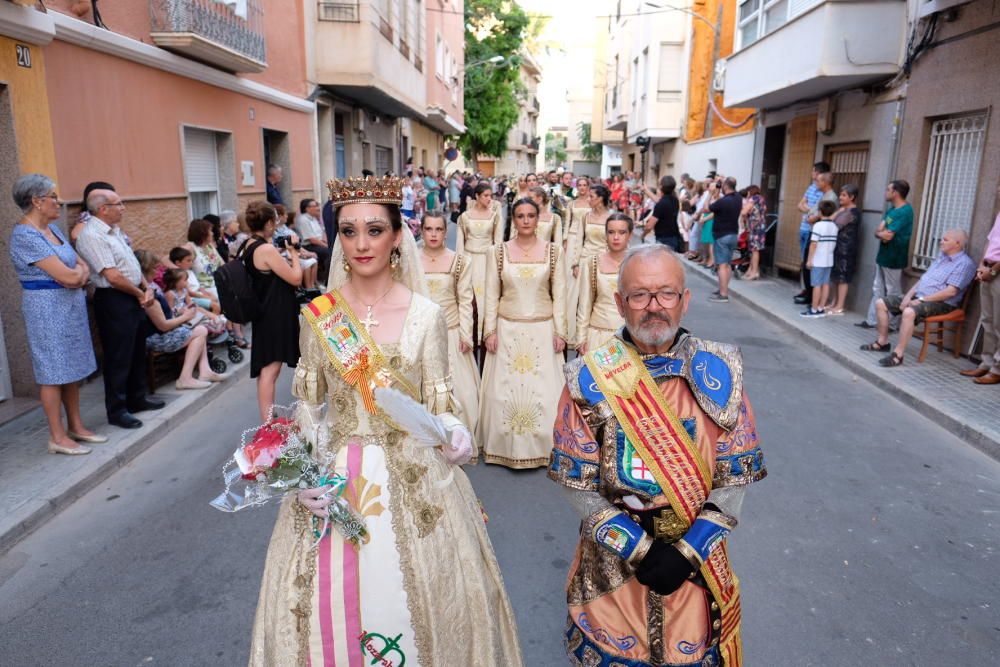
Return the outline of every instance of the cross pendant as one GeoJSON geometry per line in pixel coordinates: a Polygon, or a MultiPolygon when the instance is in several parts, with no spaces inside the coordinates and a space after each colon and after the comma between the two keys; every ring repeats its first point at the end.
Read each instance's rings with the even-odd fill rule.
{"type": "Polygon", "coordinates": [[[372,314],[373,306],[367,306],[367,311],[365,319],[361,320],[361,322],[366,328],[370,330],[374,327],[377,327],[380,323],[373,318],[372,314]]]}

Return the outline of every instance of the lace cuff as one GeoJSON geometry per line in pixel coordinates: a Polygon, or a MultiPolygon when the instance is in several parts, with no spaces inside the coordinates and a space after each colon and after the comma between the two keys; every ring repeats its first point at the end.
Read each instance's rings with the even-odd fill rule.
{"type": "Polygon", "coordinates": [[[295,371],[292,384],[292,395],[299,399],[311,403],[324,403],[327,391],[326,380],[322,369],[316,369],[303,365],[300,358],[300,362],[295,371]]]}

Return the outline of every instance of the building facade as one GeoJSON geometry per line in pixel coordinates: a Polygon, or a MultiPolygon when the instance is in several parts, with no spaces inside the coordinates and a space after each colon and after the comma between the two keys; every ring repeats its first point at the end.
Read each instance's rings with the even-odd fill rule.
{"type": "Polygon", "coordinates": [[[447,167],[444,156],[447,136],[461,134],[465,128],[460,72],[464,66],[463,2],[459,0],[380,0],[355,2],[330,2],[306,3],[307,50],[310,54],[308,73],[317,107],[318,180],[360,174],[365,168],[381,176],[386,170],[402,174],[408,165],[437,169],[447,167]]]}
{"type": "MultiPolygon", "coordinates": [[[[279,0],[251,0],[237,8],[209,0],[157,0],[101,6],[102,22],[92,14],[91,4],[51,0],[45,13],[32,4],[1,2],[0,13],[0,141],[3,145],[2,191],[8,192],[18,175],[38,170],[57,180],[59,194],[67,204],[63,223],[67,228],[75,221],[85,184],[98,179],[114,184],[127,207],[123,225],[135,247],[162,253],[185,241],[189,221],[204,214],[243,208],[248,200],[264,198],[266,166],[275,163],[283,168],[282,196],[289,202],[315,193],[312,129],[314,113],[306,83],[302,11],[279,0]]],[[[0,309],[8,361],[0,371],[0,398],[36,393],[19,307],[20,291],[8,263],[0,272],[0,309]]],[[[20,217],[5,197],[7,220],[20,217]]]]}
{"type": "MultiPolygon", "coordinates": [[[[903,178],[912,186],[908,199],[916,214],[907,282],[915,281],[937,253],[938,240],[946,229],[961,228],[970,234],[970,253],[978,259],[997,211],[1000,176],[1000,135],[990,117],[998,92],[986,73],[993,67],[991,49],[998,25],[996,9],[988,2],[871,0],[852,3],[812,0],[751,12],[736,24],[739,37],[736,52],[726,61],[725,102],[731,105],[753,105],[761,108],[753,167],[762,180],[771,210],[779,214],[775,261],[778,267],[794,271],[799,263],[797,204],[809,182],[811,164],[821,159],[831,164],[836,184],[853,183],[860,187],[863,228],[855,288],[850,291],[849,305],[859,310],[867,306],[878,243],[872,235],[885,210],[884,189],[892,179],[903,178]],[[757,76],[763,63],[769,63],[771,76],[757,76]],[[803,54],[795,59],[782,56],[789,53],[803,54]],[[843,26],[852,26],[845,39],[843,26]]],[[[965,344],[976,334],[970,330],[965,344]]]]}
{"type": "Polygon", "coordinates": [[[700,179],[710,170],[736,177],[743,185],[749,181],[753,150],[754,109],[725,108],[717,74],[718,64],[732,51],[735,27],[731,19],[737,14],[737,0],[703,0],[685,8],[658,6],[638,1],[612,3],[603,29],[610,34],[607,57],[597,59],[606,66],[604,128],[624,133],[621,169],[642,173],[646,181],[656,181],[661,175],[688,173],[700,179]]]}

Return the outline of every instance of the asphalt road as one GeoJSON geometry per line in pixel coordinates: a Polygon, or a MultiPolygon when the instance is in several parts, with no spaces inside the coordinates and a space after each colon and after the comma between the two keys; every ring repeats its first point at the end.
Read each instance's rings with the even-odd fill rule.
{"type": "MultiPolygon", "coordinates": [[[[694,302],[685,324],[699,335],[741,344],[746,362],[746,383],[756,411],[770,476],[748,492],[741,524],[731,537],[732,557],[743,584],[746,665],[986,665],[1000,662],[1000,580],[997,576],[1000,499],[1000,465],[879,390],[874,389],[739,304],[706,304],[707,285],[693,277],[694,302]]],[[[207,504],[220,491],[221,465],[255,415],[254,386],[245,380],[0,559],[0,665],[134,666],[153,665],[245,665],[258,585],[274,515],[273,507],[226,515],[207,504]]],[[[562,648],[564,581],[576,537],[577,522],[558,489],[541,471],[515,472],[481,464],[468,472],[491,518],[489,528],[518,620],[527,666],[567,665],[562,648]]],[[[287,396],[290,374],[286,369],[279,394],[287,396]]]]}

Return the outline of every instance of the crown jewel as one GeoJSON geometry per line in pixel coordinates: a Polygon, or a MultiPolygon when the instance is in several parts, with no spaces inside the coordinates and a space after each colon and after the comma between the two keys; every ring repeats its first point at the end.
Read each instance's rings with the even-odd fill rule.
{"type": "Polygon", "coordinates": [[[335,208],[351,203],[373,203],[400,206],[402,202],[402,188],[405,180],[399,177],[389,176],[378,178],[369,176],[365,177],[351,177],[347,179],[332,179],[327,182],[330,198],[335,208]]]}

